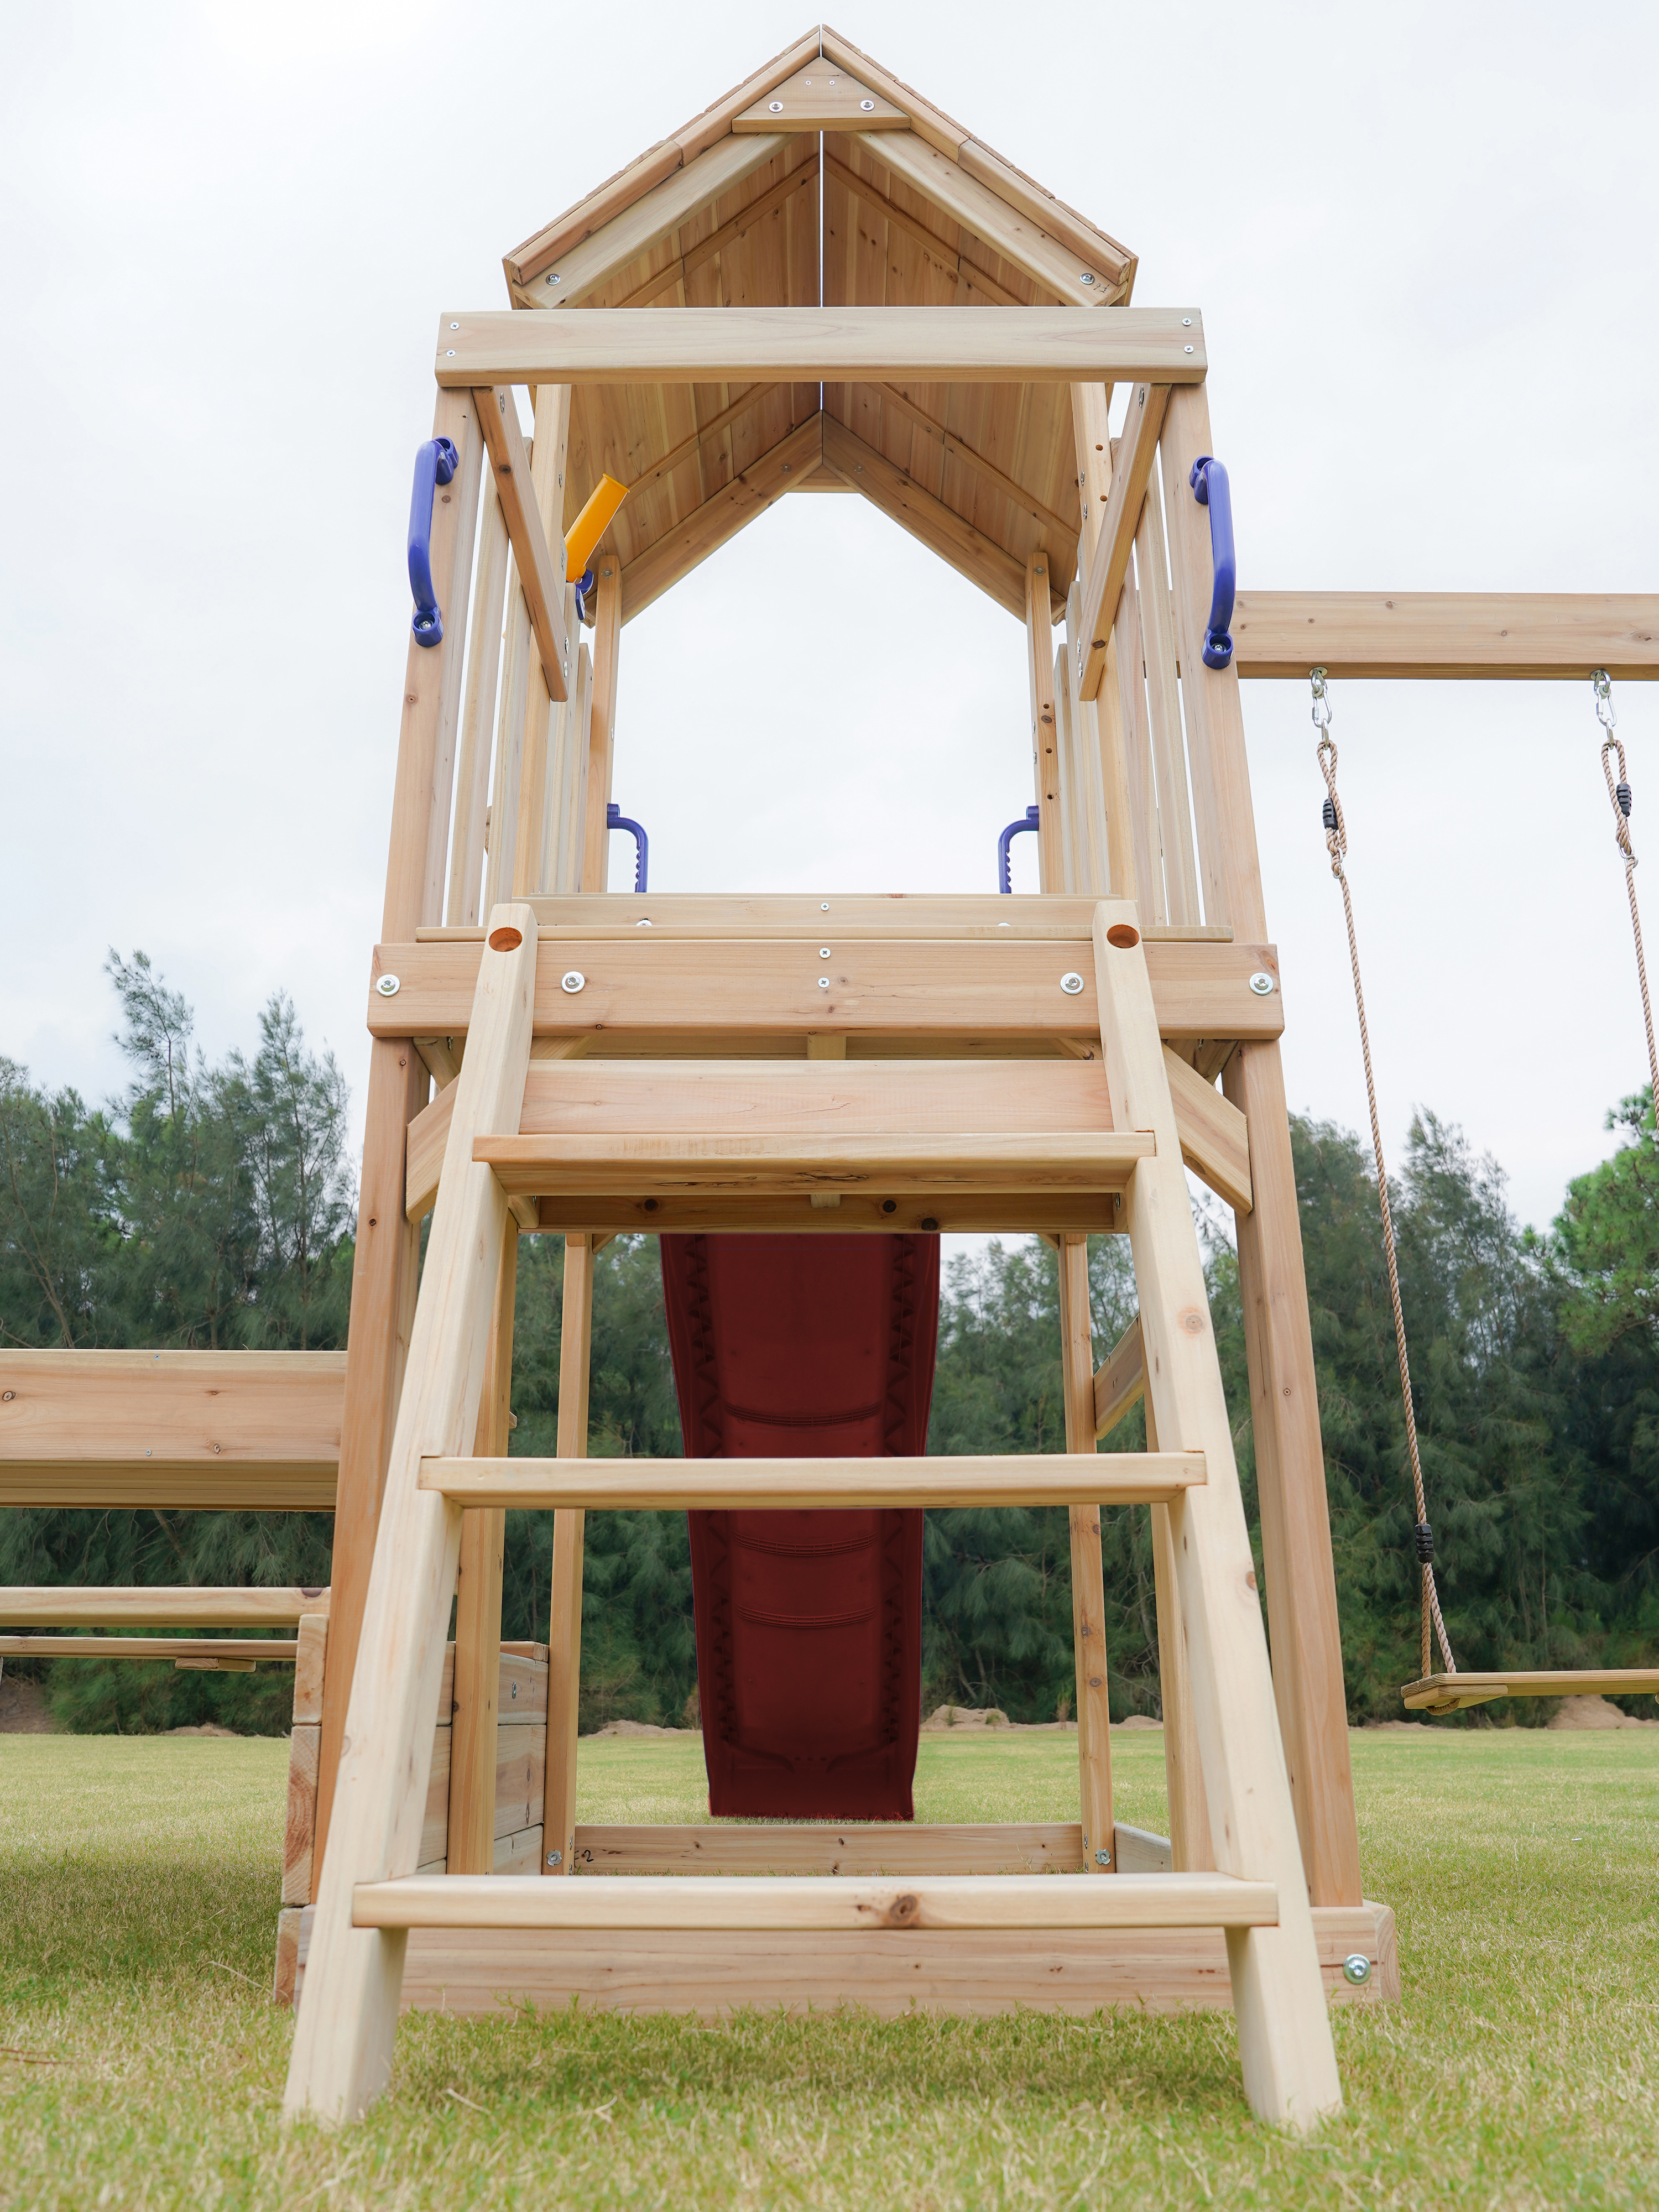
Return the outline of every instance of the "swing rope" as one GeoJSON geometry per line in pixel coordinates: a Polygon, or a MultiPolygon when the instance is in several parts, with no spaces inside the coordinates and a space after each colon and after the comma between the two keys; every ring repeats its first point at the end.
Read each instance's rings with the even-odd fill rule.
{"type": "Polygon", "coordinates": [[[1310,672],[1313,695],[1312,719],[1321,733],[1316,753],[1328,793],[1322,813],[1332,869],[1342,892],[1369,1104],[1384,1250],[1392,1308],[1407,1445],[1417,1516],[1414,1534],[1421,1580],[1421,1676],[1429,1677],[1432,1667],[1431,1632],[1438,1642],[1445,1674],[1457,1671],[1441,1610],[1432,1563],[1432,1534],[1428,1519],[1413,1405],[1395,1237],[1351,891],[1344,866],[1347,848],[1346,822],[1336,784],[1337,750],[1329,734],[1332,715],[1325,669],[1317,666],[1310,672]]]}
{"type": "Polygon", "coordinates": [[[1612,701],[1610,677],[1605,669],[1592,671],[1597,717],[1606,734],[1601,747],[1601,763],[1614,817],[1616,843],[1623,854],[1652,1087],[1650,1096],[1656,1113],[1659,1113],[1659,1050],[1656,1050],[1655,1029],[1647,978],[1634,877],[1638,862],[1632,846],[1629,822],[1632,801],[1623,744],[1613,732],[1616,717],[1612,701]],[[1617,778],[1612,757],[1617,754],[1617,778]]]}

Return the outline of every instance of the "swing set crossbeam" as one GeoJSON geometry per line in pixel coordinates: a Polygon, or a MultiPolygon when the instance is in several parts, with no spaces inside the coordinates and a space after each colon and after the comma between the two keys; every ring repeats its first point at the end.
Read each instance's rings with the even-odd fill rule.
{"type": "Polygon", "coordinates": [[[1507,1697],[1561,1697],[1580,1695],[1659,1695],[1659,1668],[1575,1670],[1570,1669],[1440,1673],[1428,1675],[1406,1686],[1401,1695],[1407,1708],[1435,1713],[1446,1713],[1507,1697]]]}

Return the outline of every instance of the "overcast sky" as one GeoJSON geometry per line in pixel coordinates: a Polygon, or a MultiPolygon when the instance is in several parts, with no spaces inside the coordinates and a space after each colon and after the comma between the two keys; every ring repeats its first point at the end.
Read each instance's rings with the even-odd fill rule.
{"type": "MultiPolygon", "coordinates": [[[[0,115],[7,295],[0,728],[5,771],[0,1052],[100,1099],[121,1084],[103,956],[142,946],[194,1003],[209,1050],[252,1042],[258,1006],[279,987],[340,1058],[362,1108],[368,954],[378,927],[409,605],[401,556],[413,448],[430,433],[432,331],[441,308],[504,305],[501,254],[807,28],[793,6],[556,8],[377,0],[59,4],[9,11],[0,115]]],[[[1659,20],[1651,5],[1137,6],[926,7],[890,0],[837,27],[1140,255],[1135,302],[1204,310],[1215,441],[1233,480],[1242,582],[1261,587],[1623,591],[1658,588],[1652,95],[1659,20]]],[[[787,499],[624,631],[615,795],[650,830],[655,890],[992,890],[996,831],[1031,799],[1023,636],[1016,623],[858,499],[787,499]]],[[[1413,1105],[1432,1106],[1507,1167],[1521,1215],[1547,1222],[1570,1178],[1605,1152],[1604,1109],[1646,1078],[1632,956],[1588,685],[1340,686],[1335,722],[1387,1133],[1397,1153],[1413,1105]]],[[[1358,1128],[1365,1110],[1336,890],[1328,873],[1305,686],[1251,684],[1244,694],[1270,923],[1283,957],[1291,1103],[1358,1128]]],[[[1632,823],[1659,947],[1659,690],[1618,689],[1638,806],[1632,823]]]]}

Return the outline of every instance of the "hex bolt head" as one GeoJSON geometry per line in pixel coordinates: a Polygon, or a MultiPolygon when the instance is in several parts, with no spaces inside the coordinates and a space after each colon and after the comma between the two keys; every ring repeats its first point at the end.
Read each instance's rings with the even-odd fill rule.
{"type": "Polygon", "coordinates": [[[1273,977],[1268,972],[1257,970],[1249,978],[1249,987],[1254,994],[1263,997],[1273,994],[1276,988],[1273,977]]]}
{"type": "Polygon", "coordinates": [[[1060,988],[1066,995],[1077,995],[1081,994],[1085,988],[1084,978],[1076,971],[1067,971],[1060,977],[1060,988]]]}
{"type": "Polygon", "coordinates": [[[375,988],[380,995],[388,998],[397,995],[400,988],[400,979],[394,974],[386,974],[378,980],[375,988]]]}
{"type": "Polygon", "coordinates": [[[573,995],[580,993],[585,987],[585,976],[580,971],[572,970],[565,973],[561,979],[561,989],[567,994],[573,995]]]}
{"type": "Polygon", "coordinates": [[[1372,1962],[1364,1953],[1355,1953],[1348,1955],[1343,1961],[1342,1971],[1345,1979],[1351,1984],[1357,1987],[1363,1986],[1369,1982],[1372,1971],[1372,1962]]]}

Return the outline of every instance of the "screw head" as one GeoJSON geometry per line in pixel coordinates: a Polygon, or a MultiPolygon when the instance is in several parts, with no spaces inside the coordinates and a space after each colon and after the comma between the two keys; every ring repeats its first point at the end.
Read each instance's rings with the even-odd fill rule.
{"type": "Polygon", "coordinates": [[[826,959],[831,957],[831,949],[827,946],[821,946],[819,952],[819,958],[826,959]]]}
{"type": "Polygon", "coordinates": [[[653,927],[651,921],[647,918],[642,918],[636,922],[636,927],[646,928],[653,927]]]}
{"type": "Polygon", "coordinates": [[[873,112],[875,103],[872,99],[866,98],[860,102],[861,112],[873,112]]]}
{"type": "Polygon", "coordinates": [[[557,273],[549,273],[544,280],[545,284],[550,287],[558,285],[562,280],[561,276],[557,273]]]}
{"type": "Polygon", "coordinates": [[[1353,1953],[1343,1960],[1342,1971],[1345,1979],[1354,1987],[1363,1986],[1370,1980],[1372,1971],[1372,1962],[1364,1953],[1353,1953]]]}
{"type": "Polygon", "coordinates": [[[386,974],[379,978],[375,988],[380,995],[388,998],[397,995],[400,988],[400,980],[395,974],[386,974]]]}
{"type": "Polygon", "coordinates": [[[447,349],[446,351],[446,357],[455,357],[456,349],[447,349]]]}
{"type": "Polygon", "coordinates": [[[783,111],[783,103],[780,100],[775,100],[769,102],[769,112],[775,114],[781,114],[783,111]]]}
{"type": "Polygon", "coordinates": [[[1190,328],[1192,325],[1192,317],[1182,317],[1182,327],[1190,328]]]}
{"type": "Polygon", "coordinates": [[[556,1867],[562,1863],[562,1854],[559,1850],[556,1850],[547,1853],[546,1863],[550,1867],[556,1867]]]}
{"type": "Polygon", "coordinates": [[[1080,273],[1080,281],[1084,285],[1091,287],[1096,283],[1097,280],[1095,274],[1091,271],[1085,270],[1080,273]]]}
{"type": "Polygon", "coordinates": [[[826,901],[821,902],[820,911],[827,913],[830,909],[830,902],[826,901]]]}
{"type": "Polygon", "coordinates": [[[1060,977],[1060,988],[1066,995],[1077,995],[1081,994],[1085,988],[1084,978],[1076,971],[1068,971],[1060,977]]]}
{"type": "Polygon", "coordinates": [[[830,979],[827,976],[820,976],[817,980],[817,987],[822,990],[828,990],[830,987],[830,979]]]}
{"type": "Polygon", "coordinates": [[[1188,355],[1193,355],[1196,349],[1192,343],[1188,343],[1184,346],[1184,353],[1188,355]]]}
{"type": "Polygon", "coordinates": [[[1249,978],[1249,987],[1254,994],[1263,997],[1273,994],[1276,988],[1273,977],[1265,971],[1256,971],[1249,978]]]}
{"type": "Polygon", "coordinates": [[[564,993],[573,995],[580,993],[585,987],[585,976],[580,971],[572,970],[565,973],[561,979],[561,988],[564,993]]]}
{"type": "Polygon", "coordinates": [[[452,321],[449,325],[451,331],[458,331],[459,326],[458,321],[452,321]]]}
{"type": "Polygon", "coordinates": [[[1112,1864],[1111,1853],[1103,1850],[1097,1850],[1094,1854],[1095,1861],[1097,1865],[1103,1867],[1109,1867],[1112,1864]]]}

